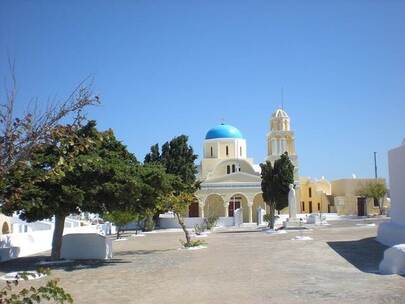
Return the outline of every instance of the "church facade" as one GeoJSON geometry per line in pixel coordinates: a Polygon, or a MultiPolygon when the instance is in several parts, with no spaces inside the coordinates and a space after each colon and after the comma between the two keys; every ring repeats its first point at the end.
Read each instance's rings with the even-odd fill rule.
{"type": "MultiPolygon", "coordinates": [[[[243,222],[250,223],[257,221],[256,209],[260,208],[267,209],[262,197],[261,186],[260,166],[248,157],[247,143],[241,132],[236,127],[226,124],[222,124],[209,130],[206,135],[203,145],[203,157],[199,169],[198,178],[201,182],[201,188],[196,194],[198,202],[189,207],[189,217],[206,217],[211,215],[221,217],[233,217],[235,209],[242,209],[243,222]]],[[[273,163],[286,151],[295,167],[294,176],[296,189],[299,189],[299,181],[298,158],[296,153],[294,133],[290,127],[290,119],[284,109],[277,109],[271,116],[267,138],[267,159],[273,163]]]]}

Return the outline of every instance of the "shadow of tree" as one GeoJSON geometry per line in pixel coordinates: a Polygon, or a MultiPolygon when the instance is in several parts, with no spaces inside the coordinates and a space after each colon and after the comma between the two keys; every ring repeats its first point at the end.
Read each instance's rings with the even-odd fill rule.
{"type": "Polygon", "coordinates": [[[250,233],[263,232],[259,230],[229,230],[227,231],[217,231],[214,233],[223,234],[237,234],[250,233]]]}
{"type": "Polygon", "coordinates": [[[162,253],[177,250],[175,249],[163,249],[157,250],[134,250],[120,251],[115,253],[115,256],[129,256],[134,255],[132,256],[141,255],[146,255],[151,254],[162,253]]]}
{"type": "Polygon", "coordinates": [[[0,263],[0,270],[7,273],[17,271],[33,271],[38,269],[39,267],[48,268],[52,270],[59,270],[72,271],[79,270],[96,268],[100,267],[113,266],[117,264],[126,263],[132,263],[126,260],[113,258],[109,260],[79,260],[67,261],[66,263],[56,264],[49,264],[41,265],[38,263],[45,261],[49,261],[51,257],[44,255],[35,256],[23,257],[0,263]]]}
{"type": "Polygon", "coordinates": [[[368,273],[379,273],[379,263],[382,261],[384,252],[388,247],[385,246],[376,241],[377,240],[373,237],[352,241],[343,241],[327,242],[328,245],[336,252],[344,258],[350,263],[361,271],[368,273]]]}

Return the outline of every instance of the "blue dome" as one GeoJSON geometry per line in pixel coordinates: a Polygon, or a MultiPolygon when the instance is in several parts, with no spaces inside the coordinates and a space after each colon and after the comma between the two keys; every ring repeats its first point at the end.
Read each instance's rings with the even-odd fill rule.
{"type": "Polygon", "coordinates": [[[243,138],[243,137],[240,131],[236,128],[230,125],[225,124],[221,124],[209,130],[206,135],[205,139],[227,138],[243,138]]]}

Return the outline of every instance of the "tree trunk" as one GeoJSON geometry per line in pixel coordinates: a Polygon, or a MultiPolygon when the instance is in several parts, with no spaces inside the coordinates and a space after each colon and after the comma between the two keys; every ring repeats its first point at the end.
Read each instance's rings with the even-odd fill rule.
{"type": "Polygon", "coordinates": [[[178,213],[176,213],[176,214],[178,221],[178,222],[183,230],[184,234],[185,232],[186,242],[186,247],[191,244],[191,239],[188,231],[185,224],[183,219],[181,215],[178,213]]]}
{"type": "Polygon", "coordinates": [[[65,220],[65,216],[61,215],[56,215],[55,218],[54,230],[53,235],[52,243],[51,260],[56,260],[60,259],[61,250],[63,233],[65,220]]]}
{"type": "Polygon", "coordinates": [[[118,240],[120,236],[119,232],[120,234],[120,226],[117,226],[116,240],[117,238],[118,240]]]}
{"type": "Polygon", "coordinates": [[[274,229],[275,217],[275,204],[273,203],[271,204],[270,205],[270,221],[269,223],[270,229],[274,229]]]}

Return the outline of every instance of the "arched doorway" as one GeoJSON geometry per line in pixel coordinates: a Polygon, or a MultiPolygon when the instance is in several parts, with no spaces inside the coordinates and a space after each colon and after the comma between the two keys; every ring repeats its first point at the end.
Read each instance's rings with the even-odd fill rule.
{"type": "Polygon", "coordinates": [[[241,208],[242,210],[243,218],[243,222],[248,224],[249,220],[249,212],[248,201],[245,195],[244,195],[240,193],[235,193],[237,194],[232,195],[230,199],[229,200],[228,212],[228,216],[233,216],[234,209],[235,210],[241,208]]]}
{"type": "Polygon", "coordinates": [[[205,201],[204,208],[204,216],[206,217],[213,216],[220,217],[224,217],[224,201],[221,195],[217,194],[209,194],[205,201]]]}
{"type": "Polygon", "coordinates": [[[2,226],[2,234],[8,234],[10,233],[10,229],[8,223],[6,222],[4,222],[2,226]]]}

